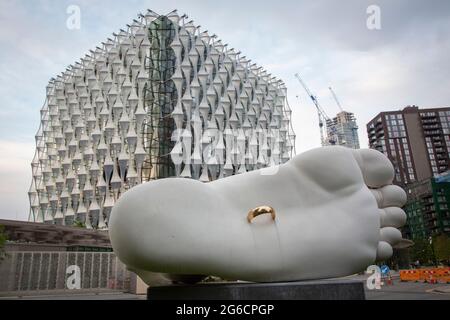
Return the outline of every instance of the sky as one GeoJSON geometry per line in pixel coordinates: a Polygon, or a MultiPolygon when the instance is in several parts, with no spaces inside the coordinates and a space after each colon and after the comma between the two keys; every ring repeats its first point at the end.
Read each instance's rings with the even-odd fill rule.
{"type": "Polygon", "coordinates": [[[328,115],[333,117],[339,110],[328,89],[333,88],[345,110],[354,112],[358,122],[361,147],[367,147],[366,123],[381,111],[398,110],[408,105],[417,105],[421,107],[439,107],[450,106],[450,0],[421,1],[417,0],[316,0],[240,1],[192,0],[188,1],[116,0],[0,0],[0,218],[27,220],[29,209],[27,192],[31,181],[31,161],[34,154],[34,136],[39,126],[39,111],[45,100],[45,88],[50,78],[60,73],[103,41],[135,19],[139,13],[150,9],[161,14],[177,9],[180,14],[185,13],[202,29],[216,34],[226,43],[235,48],[276,76],[284,80],[288,89],[288,99],[293,112],[293,127],[297,135],[296,148],[297,153],[320,146],[320,138],[317,115],[314,106],[294,76],[299,73],[328,115]],[[66,10],[74,5],[80,8],[80,29],[69,29],[66,24],[72,13],[66,10]],[[372,4],[379,8],[379,15],[374,14],[372,4]]]}

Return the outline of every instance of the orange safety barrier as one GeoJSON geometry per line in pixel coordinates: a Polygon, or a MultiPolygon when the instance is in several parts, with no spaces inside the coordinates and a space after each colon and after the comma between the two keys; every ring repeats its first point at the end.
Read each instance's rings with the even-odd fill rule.
{"type": "Polygon", "coordinates": [[[435,274],[436,282],[443,283],[450,283],[450,268],[438,268],[435,270],[435,274]]]}
{"type": "Polygon", "coordinates": [[[403,281],[418,281],[420,276],[419,273],[419,271],[415,269],[411,269],[413,270],[400,270],[400,280],[403,281]]]}
{"type": "Polygon", "coordinates": [[[450,283],[450,268],[424,268],[422,269],[400,270],[400,281],[412,281],[416,282],[421,281],[429,283],[450,283]]]}
{"type": "Polygon", "coordinates": [[[435,269],[422,269],[420,275],[420,280],[424,281],[425,282],[432,283],[436,283],[435,273],[435,269]]]}

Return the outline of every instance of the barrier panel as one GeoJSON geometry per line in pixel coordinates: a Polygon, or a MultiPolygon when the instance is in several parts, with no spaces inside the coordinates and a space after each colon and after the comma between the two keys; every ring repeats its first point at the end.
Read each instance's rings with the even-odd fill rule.
{"type": "Polygon", "coordinates": [[[426,283],[450,283],[450,267],[440,268],[428,268],[405,270],[400,270],[400,281],[407,281],[418,282],[420,281],[426,283]]]}
{"type": "Polygon", "coordinates": [[[450,283],[450,268],[437,268],[435,271],[435,277],[437,282],[440,283],[450,283]]]}
{"type": "Polygon", "coordinates": [[[436,283],[435,274],[435,273],[434,269],[421,269],[420,272],[420,280],[424,282],[432,283],[436,283]]]}
{"type": "Polygon", "coordinates": [[[416,282],[419,281],[420,275],[419,276],[419,272],[417,269],[413,269],[411,270],[400,270],[400,280],[403,281],[412,281],[416,282]]]}

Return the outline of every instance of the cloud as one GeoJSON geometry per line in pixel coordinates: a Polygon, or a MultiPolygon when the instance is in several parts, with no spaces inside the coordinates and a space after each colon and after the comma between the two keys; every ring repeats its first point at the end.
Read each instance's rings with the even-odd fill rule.
{"type": "Polygon", "coordinates": [[[28,196],[27,192],[31,182],[31,170],[30,163],[34,153],[34,143],[24,142],[13,142],[5,140],[0,140],[0,192],[0,218],[7,219],[27,220],[29,211],[28,196]]]}
{"type": "Polygon", "coordinates": [[[194,22],[218,36],[276,76],[284,80],[288,88],[288,96],[293,112],[293,126],[298,136],[296,145],[299,152],[318,146],[320,142],[317,115],[314,106],[293,75],[298,71],[312,91],[318,96],[322,106],[331,117],[339,111],[327,88],[332,85],[345,108],[355,113],[358,120],[361,146],[367,146],[365,124],[378,113],[385,110],[400,109],[409,104],[415,104],[424,107],[450,106],[450,100],[450,16],[450,2],[446,0],[434,0],[432,4],[421,0],[349,0],[345,1],[323,0],[306,1],[290,0],[271,2],[230,0],[226,1],[194,0],[181,2],[176,0],[154,1],[131,0],[126,2],[117,0],[34,0],[1,0],[0,5],[0,132],[0,146],[7,154],[2,163],[6,169],[1,170],[0,190],[4,190],[9,196],[0,195],[1,216],[19,214],[26,217],[28,210],[27,192],[31,174],[30,164],[34,150],[34,135],[39,125],[39,111],[45,99],[45,87],[49,80],[128,23],[140,13],[149,8],[159,13],[165,13],[177,8],[180,13],[187,13],[194,22]],[[381,30],[371,31],[366,28],[367,6],[375,4],[381,8],[381,30]],[[79,5],[81,9],[81,30],[66,29],[67,5],[79,5]]]}

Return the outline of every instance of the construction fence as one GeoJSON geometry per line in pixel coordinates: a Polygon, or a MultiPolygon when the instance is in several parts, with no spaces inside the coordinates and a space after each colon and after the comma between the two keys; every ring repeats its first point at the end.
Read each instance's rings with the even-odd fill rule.
{"type": "Polygon", "coordinates": [[[439,268],[426,268],[406,270],[400,270],[400,280],[403,281],[419,282],[436,283],[450,283],[450,267],[443,267],[439,268]]]}

